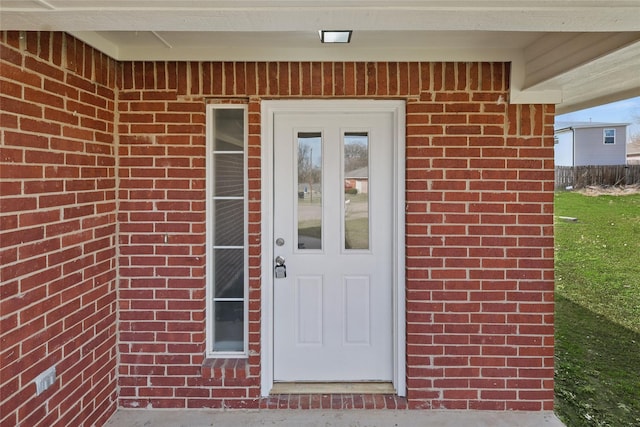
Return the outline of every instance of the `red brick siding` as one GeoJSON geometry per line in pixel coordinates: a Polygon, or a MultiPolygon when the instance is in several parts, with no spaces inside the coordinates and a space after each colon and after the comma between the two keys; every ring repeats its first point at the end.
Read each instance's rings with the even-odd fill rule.
{"type": "Polygon", "coordinates": [[[0,37],[0,172],[1,183],[0,271],[0,426],[54,426],[103,424],[116,408],[116,176],[116,159],[114,134],[117,64],[102,54],[63,33],[1,32],[0,37]],[[53,386],[37,397],[33,379],[50,366],[56,366],[57,380],[53,386]]]}
{"type": "Polygon", "coordinates": [[[268,98],[303,98],[342,97],[407,99],[407,284],[407,366],[408,408],[495,409],[552,409],[553,401],[553,106],[543,105],[508,105],[508,65],[499,63],[266,63],[124,62],[119,108],[120,206],[120,402],[125,407],[258,407],[260,371],[260,100],[268,98]],[[246,361],[205,361],[204,169],[205,145],[205,105],[207,98],[244,100],[249,103],[250,315],[250,358],[246,361]]]}
{"type": "Polygon", "coordinates": [[[407,100],[407,408],[552,409],[553,400],[553,275],[552,204],[553,178],[552,105],[508,105],[508,65],[496,63],[242,63],[128,62],[119,64],[62,33],[2,33],[0,56],[2,163],[2,277],[0,311],[2,397],[0,405],[2,425],[101,424],[115,408],[116,267],[119,271],[119,404],[129,407],[271,407],[271,402],[259,402],[260,354],[260,100],[268,98],[398,98],[407,100]],[[245,102],[249,104],[250,357],[245,360],[204,360],[205,302],[204,122],[206,102],[245,102]],[[58,370],[58,382],[36,398],[33,377],[54,363],[58,370]]]}

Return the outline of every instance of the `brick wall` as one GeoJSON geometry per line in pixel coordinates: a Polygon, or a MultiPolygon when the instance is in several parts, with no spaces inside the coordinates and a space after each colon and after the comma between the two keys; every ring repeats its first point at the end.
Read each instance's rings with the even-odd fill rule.
{"type": "Polygon", "coordinates": [[[62,33],[2,32],[0,38],[0,173],[1,182],[0,271],[0,426],[57,426],[102,424],[116,408],[116,167],[114,129],[117,65],[113,60],[62,33]],[[50,366],[56,366],[57,379],[53,386],[37,397],[33,379],[50,366]]]}
{"type": "Polygon", "coordinates": [[[119,222],[120,226],[120,402],[125,407],[234,407],[255,406],[259,397],[260,285],[259,279],[260,183],[259,99],[236,98],[233,64],[161,63],[127,63],[123,65],[122,89],[118,106],[120,114],[119,222]],[[250,348],[253,354],[247,361],[205,361],[205,113],[206,95],[221,93],[223,82],[227,89],[224,93],[227,99],[210,102],[250,102],[250,180],[249,184],[251,261],[250,348]],[[208,81],[208,88],[199,87],[203,81],[208,81]],[[223,68],[229,75],[223,78],[223,68]]]}
{"type": "Polygon", "coordinates": [[[422,71],[431,86],[416,101],[408,103],[407,150],[407,348],[409,403],[414,408],[551,410],[553,402],[553,107],[541,105],[506,105],[508,70],[499,64],[439,64],[422,71]]]}
{"type": "Polygon", "coordinates": [[[407,406],[413,408],[552,409],[553,400],[553,106],[508,104],[508,65],[497,63],[269,63],[129,62],[118,64],[63,33],[8,33],[2,33],[0,47],[2,186],[0,341],[1,425],[101,424],[115,408],[117,374],[120,404],[126,407],[255,407],[259,405],[260,353],[260,100],[276,98],[390,98],[407,100],[407,406]],[[205,360],[205,164],[205,102],[240,102],[249,104],[250,357],[246,360],[205,360]],[[59,376],[53,387],[36,398],[33,377],[54,364],[59,376]],[[116,302],[119,320],[118,366],[116,362],[116,302]]]}
{"type": "Polygon", "coordinates": [[[133,62],[123,64],[119,108],[120,208],[120,403],[126,407],[257,407],[259,394],[260,356],[260,100],[278,98],[399,98],[407,100],[407,367],[408,407],[418,408],[551,410],[553,401],[553,107],[545,105],[508,105],[508,65],[497,63],[265,63],[133,62]],[[247,361],[204,360],[205,342],[205,214],[204,210],[205,102],[245,102],[249,104],[250,314],[250,356],[247,361]]]}

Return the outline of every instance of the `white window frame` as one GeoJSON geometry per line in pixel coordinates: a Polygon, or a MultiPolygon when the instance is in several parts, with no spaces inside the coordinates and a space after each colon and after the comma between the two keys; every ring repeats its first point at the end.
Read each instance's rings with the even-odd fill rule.
{"type": "MultiPolygon", "coordinates": [[[[249,292],[248,285],[249,281],[248,256],[248,178],[247,174],[248,150],[248,106],[244,104],[207,104],[206,109],[206,239],[206,271],[205,275],[206,285],[206,358],[246,358],[248,353],[249,317],[248,319],[249,292]],[[214,127],[215,123],[214,112],[218,109],[242,109],[244,113],[243,181],[244,185],[244,193],[242,197],[244,201],[244,209],[243,221],[244,239],[242,247],[214,247],[214,166],[215,150],[214,127]],[[244,289],[242,301],[244,302],[243,310],[244,328],[243,334],[244,342],[242,351],[214,351],[215,296],[214,269],[214,255],[215,249],[243,249],[244,289]]],[[[239,200],[239,198],[220,197],[219,200],[239,200]]],[[[240,152],[228,152],[221,152],[226,155],[240,152]]]]}
{"type": "Polygon", "coordinates": [[[607,128],[603,129],[603,144],[608,145],[612,145],[616,143],[616,129],[614,128],[607,128]],[[607,138],[609,138],[612,136],[607,136],[607,132],[609,131],[612,131],[613,133],[612,138],[613,136],[613,142],[607,142],[607,138]]]}

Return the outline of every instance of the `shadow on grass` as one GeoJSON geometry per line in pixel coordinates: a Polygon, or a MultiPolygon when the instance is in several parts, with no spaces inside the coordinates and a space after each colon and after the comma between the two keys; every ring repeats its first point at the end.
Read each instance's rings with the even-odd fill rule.
{"type": "Polygon", "coordinates": [[[583,426],[640,426],[640,334],[612,322],[604,316],[598,315],[556,293],[555,341],[555,381],[556,413],[568,427],[583,426]]]}

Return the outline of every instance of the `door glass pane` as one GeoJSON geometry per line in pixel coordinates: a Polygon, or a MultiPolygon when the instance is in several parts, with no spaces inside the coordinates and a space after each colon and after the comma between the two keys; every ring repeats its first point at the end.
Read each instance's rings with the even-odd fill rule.
{"type": "Polygon", "coordinates": [[[214,351],[220,351],[224,352],[233,351],[243,351],[244,347],[244,303],[241,301],[217,301],[214,308],[215,316],[214,339],[214,351]]]}
{"type": "Polygon", "coordinates": [[[344,222],[345,237],[344,248],[358,250],[369,249],[369,147],[368,132],[355,133],[345,133],[344,138],[344,213],[344,222]]]}
{"type": "Polygon", "coordinates": [[[298,205],[297,219],[298,241],[298,249],[322,249],[322,137],[320,132],[298,132],[298,148],[297,164],[298,174],[297,188],[298,205]]]}

